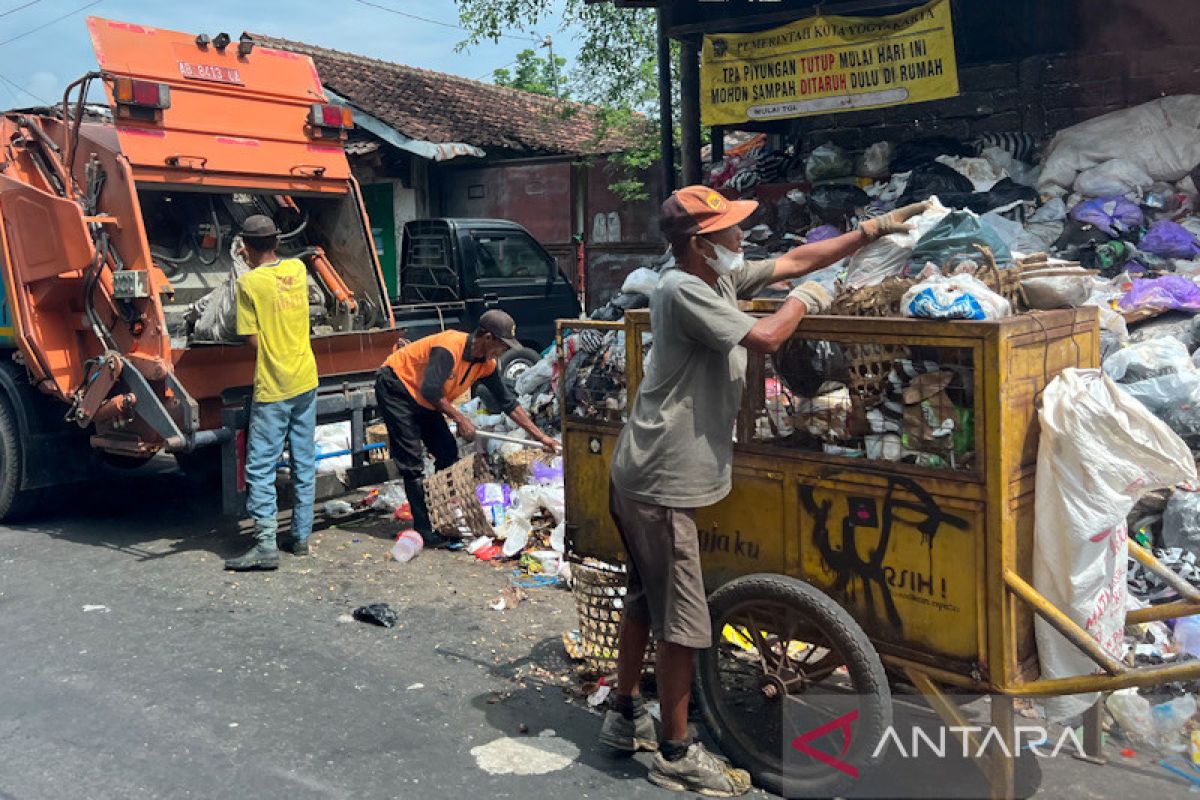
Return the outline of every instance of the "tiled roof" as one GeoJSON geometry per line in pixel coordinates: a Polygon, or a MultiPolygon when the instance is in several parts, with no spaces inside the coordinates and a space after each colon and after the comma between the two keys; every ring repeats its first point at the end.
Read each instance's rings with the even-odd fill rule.
{"type": "Polygon", "coordinates": [[[610,153],[621,149],[621,142],[612,133],[605,133],[594,108],[452,75],[252,33],[260,45],[306,54],[312,57],[324,86],[407,137],[437,143],[462,142],[483,148],[491,155],[576,155],[610,153]]]}

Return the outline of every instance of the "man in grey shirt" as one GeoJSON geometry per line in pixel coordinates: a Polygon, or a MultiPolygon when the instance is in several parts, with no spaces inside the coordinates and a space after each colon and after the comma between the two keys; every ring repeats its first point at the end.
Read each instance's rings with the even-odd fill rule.
{"type": "Polygon", "coordinates": [[[714,756],[689,737],[687,723],[694,651],[712,646],[712,634],[702,577],[694,510],[720,502],[732,489],[732,431],[745,383],[747,350],[772,354],[792,335],[806,314],[826,311],[832,299],[821,285],[808,281],[792,290],[778,312],[758,319],[738,310],[738,300],[752,298],[771,283],[800,277],[839,261],[880,236],[909,230],[906,221],[928,207],[919,203],[864,222],[858,230],[818,243],[801,246],[774,260],[746,263],[741,252],[742,232],[739,225],[758,208],[755,201],[730,201],[705,186],[689,186],[674,193],[663,205],[660,223],[675,256],[675,267],[663,273],[650,302],[653,349],[629,419],[617,443],[611,471],[610,508],[628,555],[628,585],[619,643],[617,690],[601,731],[601,742],[622,751],[657,750],[648,779],[665,788],[714,796],[738,796],[750,788],[749,774],[714,756]],[[649,634],[658,640],[657,675],[663,726],[661,746],[638,691],[649,634]]]}

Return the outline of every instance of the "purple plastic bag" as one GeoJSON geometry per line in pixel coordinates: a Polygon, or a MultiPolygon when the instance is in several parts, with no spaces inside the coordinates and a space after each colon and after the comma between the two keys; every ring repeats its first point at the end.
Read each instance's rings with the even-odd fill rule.
{"type": "Polygon", "coordinates": [[[1167,275],[1156,279],[1133,279],[1131,290],[1119,301],[1122,309],[1155,308],[1196,312],[1200,310],[1200,288],[1187,277],[1180,275],[1167,275]]]}
{"type": "Polygon", "coordinates": [[[1165,258],[1191,259],[1200,253],[1200,243],[1186,228],[1170,220],[1161,220],[1152,224],[1138,245],[1139,250],[1165,258]]]}
{"type": "Polygon", "coordinates": [[[822,225],[809,231],[806,237],[806,241],[810,244],[830,239],[842,235],[842,231],[835,226],[831,225],[822,225]]]}
{"type": "Polygon", "coordinates": [[[1090,224],[1109,235],[1115,237],[1141,226],[1144,222],[1144,217],[1139,207],[1123,197],[1115,197],[1097,198],[1079,203],[1070,212],[1071,218],[1083,223],[1090,224]]]}

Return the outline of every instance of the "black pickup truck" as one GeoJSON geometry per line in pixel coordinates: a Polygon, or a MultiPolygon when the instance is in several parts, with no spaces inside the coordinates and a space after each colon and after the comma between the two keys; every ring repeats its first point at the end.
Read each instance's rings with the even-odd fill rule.
{"type": "Polygon", "coordinates": [[[399,275],[399,295],[393,305],[397,326],[405,331],[405,338],[412,340],[449,328],[473,330],[480,315],[490,308],[500,308],[513,316],[517,326],[517,337],[526,347],[506,353],[500,360],[501,376],[510,383],[522,372],[540,359],[540,353],[554,341],[556,319],[580,317],[580,306],[574,289],[555,260],[522,226],[506,220],[443,218],[411,221],[405,224],[399,275]]]}

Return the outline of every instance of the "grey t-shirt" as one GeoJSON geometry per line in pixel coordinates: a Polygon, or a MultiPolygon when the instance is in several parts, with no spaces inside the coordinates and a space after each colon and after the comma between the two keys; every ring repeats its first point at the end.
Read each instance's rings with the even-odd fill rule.
{"type": "Polygon", "coordinates": [[[653,342],[643,380],[615,450],[611,474],[614,485],[627,496],[644,503],[677,508],[699,508],[717,503],[731,491],[732,482],[733,428],[744,389],[747,355],[740,343],[754,325],[755,319],[737,309],[737,300],[751,298],[772,282],[775,261],[752,262],[711,287],[698,277],[674,268],[664,273],[650,299],[653,342]]]}

